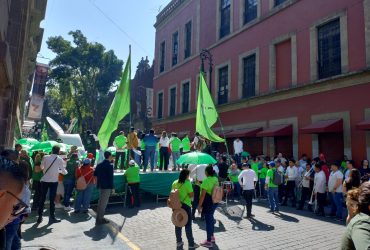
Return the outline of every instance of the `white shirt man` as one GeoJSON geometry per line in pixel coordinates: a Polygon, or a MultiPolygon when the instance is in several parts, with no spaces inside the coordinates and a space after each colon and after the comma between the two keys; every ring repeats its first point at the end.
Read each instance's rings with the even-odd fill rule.
{"type": "Polygon", "coordinates": [[[255,173],[252,169],[248,168],[239,173],[238,180],[243,190],[254,190],[255,187],[254,184],[257,180],[257,177],[255,173]]]}
{"type": "Polygon", "coordinates": [[[314,193],[325,193],[326,191],[326,177],[323,171],[321,169],[319,172],[315,173],[314,182],[314,189],[313,187],[314,193]]]}
{"type": "Polygon", "coordinates": [[[329,177],[328,186],[329,193],[330,192],[342,193],[342,192],[343,174],[339,170],[333,171],[332,171],[329,177]]]}
{"type": "Polygon", "coordinates": [[[297,179],[298,175],[298,170],[296,166],[289,166],[286,170],[286,174],[288,177],[288,181],[295,181],[297,179]]]}
{"type": "Polygon", "coordinates": [[[243,195],[246,201],[247,218],[250,218],[254,216],[251,212],[252,212],[252,201],[254,194],[255,188],[254,184],[257,179],[256,173],[252,170],[250,164],[244,163],[243,166],[243,170],[240,174],[239,173],[238,180],[240,184],[243,189],[243,195]]]}
{"type": "Polygon", "coordinates": [[[235,141],[234,139],[233,145],[234,149],[234,154],[241,154],[243,151],[243,143],[238,137],[235,141]]]}
{"type": "Polygon", "coordinates": [[[62,158],[55,154],[50,154],[52,155],[47,155],[43,157],[42,161],[40,166],[43,171],[44,174],[40,181],[45,182],[58,182],[58,177],[59,173],[63,174],[63,175],[67,174],[67,171],[65,167],[65,163],[62,158]]]}

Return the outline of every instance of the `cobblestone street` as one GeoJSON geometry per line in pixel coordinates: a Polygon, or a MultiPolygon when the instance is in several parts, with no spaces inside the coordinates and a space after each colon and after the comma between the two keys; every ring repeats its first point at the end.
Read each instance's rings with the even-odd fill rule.
{"type": "MultiPolygon", "coordinates": [[[[338,249],[340,245],[340,240],[345,228],[344,224],[340,224],[328,218],[316,217],[314,214],[307,211],[298,211],[292,208],[286,207],[282,207],[281,213],[278,215],[268,213],[267,205],[263,203],[259,203],[253,206],[253,212],[255,215],[255,219],[251,221],[234,217],[227,216],[218,209],[215,215],[217,221],[215,229],[216,245],[213,249],[315,249],[338,249]]],[[[141,210],[123,210],[117,206],[110,209],[109,213],[106,217],[115,222],[115,227],[120,228],[123,235],[124,235],[142,249],[176,249],[174,228],[170,219],[171,213],[169,208],[165,207],[164,202],[161,202],[157,208],[153,203],[144,204],[141,210]]],[[[198,218],[193,225],[193,231],[196,242],[204,240],[206,235],[205,230],[205,223],[198,218]]],[[[236,208],[231,204],[231,208],[238,214],[242,211],[242,206],[236,208]]],[[[184,230],[183,231],[183,239],[187,248],[187,243],[184,230]]]]}

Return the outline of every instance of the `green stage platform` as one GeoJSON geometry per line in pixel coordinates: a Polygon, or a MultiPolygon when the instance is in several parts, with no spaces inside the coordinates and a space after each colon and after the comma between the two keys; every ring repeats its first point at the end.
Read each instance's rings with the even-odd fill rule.
{"type": "MultiPolygon", "coordinates": [[[[171,186],[174,181],[179,178],[179,172],[149,172],[145,173],[141,172],[140,175],[140,190],[159,196],[168,196],[171,190],[171,186]]],[[[114,185],[116,193],[122,193],[125,191],[126,181],[123,173],[114,173],[114,185]]],[[[99,191],[95,188],[93,192],[91,200],[93,201],[97,201],[99,197],[99,191]]]]}

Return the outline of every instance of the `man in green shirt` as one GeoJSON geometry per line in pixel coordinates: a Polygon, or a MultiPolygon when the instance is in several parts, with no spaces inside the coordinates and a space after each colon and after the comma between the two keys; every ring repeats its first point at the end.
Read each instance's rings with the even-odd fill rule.
{"type": "Polygon", "coordinates": [[[186,135],[185,133],[185,137],[182,140],[182,154],[186,154],[186,153],[190,152],[191,145],[190,140],[187,133],[186,135]]]}
{"type": "Polygon", "coordinates": [[[128,184],[128,193],[126,203],[129,204],[129,208],[133,208],[134,206],[139,207],[140,207],[139,187],[140,183],[140,177],[139,172],[140,174],[140,169],[139,167],[134,160],[130,160],[128,169],[125,171],[124,175],[128,184]]]}
{"type": "Polygon", "coordinates": [[[170,141],[170,146],[172,151],[173,167],[173,171],[176,171],[176,169],[180,170],[180,166],[175,162],[179,159],[180,155],[180,150],[182,141],[178,138],[176,133],[172,133],[172,135],[170,141]]]}
{"type": "Polygon", "coordinates": [[[265,182],[267,174],[268,168],[267,164],[265,163],[264,163],[262,168],[259,171],[259,181],[261,188],[261,195],[263,199],[266,199],[266,195],[264,187],[266,182],[265,182]]]}
{"type": "Polygon", "coordinates": [[[113,144],[116,148],[116,153],[114,167],[116,170],[119,161],[120,159],[120,169],[124,169],[125,157],[125,153],[127,145],[127,139],[125,136],[123,131],[120,131],[118,136],[115,137],[113,144]]]}
{"type": "Polygon", "coordinates": [[[270,169],[267,172],[266,180],[265,185],[265,190],[269,191],[268,192],[268,196],[270,207],[270,212],[279,212],[279,207],[278,190],[278,186],[273,183],[274,176],[274,172],[277,171],[276,168],[275,162],[274,161],[270,161],[268,164],[270,169]]]}

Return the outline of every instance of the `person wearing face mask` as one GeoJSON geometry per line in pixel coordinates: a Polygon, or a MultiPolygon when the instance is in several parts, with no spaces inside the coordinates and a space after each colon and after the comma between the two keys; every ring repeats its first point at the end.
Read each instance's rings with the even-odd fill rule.
{"type": "Polygon", "coordinates": [[[29,207],[20,199],[25,183],[26,176],[24,175],[24,171],[15,163],[5,158],[0,156],[0,212],[0,249],[5,248],[5,233],[4,228],[11,218],[22,214],[24,210],[29,207]]]}

